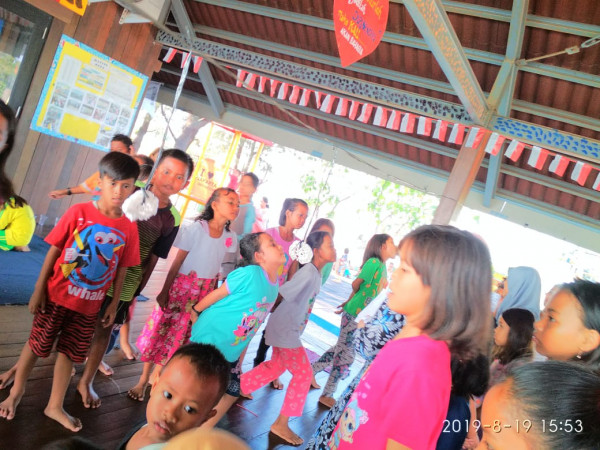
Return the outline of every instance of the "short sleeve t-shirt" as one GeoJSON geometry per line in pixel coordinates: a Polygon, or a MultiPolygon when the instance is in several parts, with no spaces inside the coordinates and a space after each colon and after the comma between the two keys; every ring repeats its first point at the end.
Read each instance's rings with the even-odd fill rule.
{"type": "Polygon", "coordinates": [[[247,234],[252,232],[253,226],[256,219],[256,215],[254,206],[251,202],[246,204],[240,204],[239,213],[237,217],[231,224],[230,229],[236,233],[239,238],[240,238],[247,234]]]}
{"type": "Polygon", "coordinates": [[[357,277],[363,280],[358,291],[344,307],[344,311],[355,318],[359,312],[367,306],[372,299],[376,297],[381,290],[387,277],[387,273],[385,265],[382,261],[377,258],[371,258],[366,261],[357,277]]]}
{"type": "Polygon", "coordinates": [[[280,286],[287,280],[287,275],[290,267],[292,263],[289,253],[289,249],[292,243],[299,240],[295,235],[293,241],[287,241],[283,240],[279,232],[279,227],[273,227],[265,230],[265,234],[266,233],[273,237],[276,243],[281,246],[284,252],[286,259],[285,263],[280,268],[278,272],[278,282],[280,286]]]}
{"type": "Polygon", "coordinates": [[[333,449],[384,449],[389,438],[411,449],[435,449],[448,410],[451,386],[450,351],[444,342],[434,340],[425,335],[389,341],[382,349],[354,391],[330,439],[329,446],[333,449]]]}
{"type": "Polygon", "coordinates": [[[62,250],[61,254],[54,265],[53,272],[47,282],[48,296],[52,301],[74,311],[88,315],[98,313],[108,290],[112,283],[118,267],[131,267],[139,264],[139,242],[137,226],[124,216],[116,219],[109,218],[100,213],[93,202],[73,205],[67,211],[46,238],[46,242],[62,250]]]}
{"type": "Polygon", "coordinates": [[[80,184],[80,185],[86,192],[91,194],[98,195],[100,192],[99,184],[100,176],[98,170],[80,184]]]}
{"type": "Polygon", "coordinates": [[[277,297],[279,286],[276,282],[271,282],[262,268],[256,265],[251,265],[239,268],[230,273],[225,283],[229,294],[203,311],[193,326],[190,341],[198,343],[213,344],[221,351],[229,362],[236,362],[270,311],[277,297]]]}
{"type": "MultiPolygon", "coordinates": [[[[179,213],[173,205],[169,205],[158,209],[156,214],[147,220],[136,222],[139,236],[140,264],[132,267],[128,268],[121,293],[120,301],[128,302],[132,300],[142,280],[144,271],[150,260],[150,256],[153,254],[160,258],[166,259],[168,255],[179,229],[180,217],[179,213]]],[[[112,296],[113,290],[112,285],[107,295],[112,296]]]]}
{"type": "Polygon", "coordinates": [[[184,227],[176,238],[174,245],[175,247],[189,252],[178,272],[187,275],[193,270],[198,277],[208,279],[217,277],[221,264],[226,253],[230,253],[235,254],[237,250],[237,237],[232,231],[228,231],[224,229],[220,237],[214,238],[210,236],[209,225],[206,221],[196,221],[184,227]]]}
{"type": "Polygon", "coordinates": [[[268,345],[283,348],[296,348],[302,346],[300,338],[308,319],[309,311],[309,306],[319,292],[321,285],[321,275],[314,265],[311,263],[304,266],[296,273],[292,279],[281,286],[279,292],[283,299],[268,321],[265,331],[265,340],[268,345]]]}

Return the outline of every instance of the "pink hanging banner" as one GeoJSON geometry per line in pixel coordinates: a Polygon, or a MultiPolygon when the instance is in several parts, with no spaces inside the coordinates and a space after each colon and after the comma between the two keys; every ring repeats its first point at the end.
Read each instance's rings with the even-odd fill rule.
{"type": "Polygon", "coordinates": [[[346,67],[372,53],[380,43],[386,28],[389,8],[389,0],[334,0],[334,23],[336,39],[342,67],[346,67]]]}

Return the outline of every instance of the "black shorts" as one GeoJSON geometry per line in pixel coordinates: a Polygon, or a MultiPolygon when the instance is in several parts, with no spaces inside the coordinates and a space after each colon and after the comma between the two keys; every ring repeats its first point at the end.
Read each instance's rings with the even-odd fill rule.
{"type": "MultiPolygon", "coordinates": [[[[129,312],[130,307],[134,301],[127,302],[119,301],[117,306],[116,317],[115,315],[114,325],[123,325],[127,320],[129,312]]],[[[107,295],[102,305],[101,309],[99,313],[99,319],[101,320],[105,313],[107,308],[110,304],[112,302],[113,298],[107,295]]]]}

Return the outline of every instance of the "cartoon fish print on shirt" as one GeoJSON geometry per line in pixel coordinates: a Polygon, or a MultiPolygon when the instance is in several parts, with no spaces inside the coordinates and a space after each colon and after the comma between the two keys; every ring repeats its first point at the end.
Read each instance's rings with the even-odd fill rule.
{"type": "Polygon", "coordinates": [[[125,238],[123,233],[116,229],[99,224],[92,224],[81,231],[75,230],[73,235],[74,239],[72,246],[65,250],[65,261],[61,266],[62,273],[74,285],[90,290],[96,290],[101,288],[111,281],[118,265],[119,256],[114,254],[125,244],[125,238]]]}
{"type": "Polygon", "coordinates": [[[252,338],[267,316],[273,304],[273,303],[266,302],[266,297],[263,297],[262,301],[256,303],[256,311],[252,307],[248,313],[244,313],[241,322],[233,332],[235,336],[234,342],[230,345],[234,346],[252,338]]]}

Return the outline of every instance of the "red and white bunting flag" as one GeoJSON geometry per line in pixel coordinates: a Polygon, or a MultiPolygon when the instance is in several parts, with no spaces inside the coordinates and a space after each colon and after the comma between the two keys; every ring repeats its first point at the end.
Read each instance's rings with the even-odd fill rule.
{"type": "Polygon", "coordinates": [[[595,181],[593,185],[593,189],[600,191],[600,172],[599,172],[595,181]]]}
{"type": "Polygon", "coordinates": [[[358,110],[361,104],[360,102],[353,100],[351,103],[351,104],[348,116],[350,120],[355,120],[358,113],[358,110]]]}
{"type": "Polygon", "coordinates": [[[298,101],[300,97],[300,86],[294,85],[293,86],[292,91],[290,96],[289,99],[290,102],[296,104],[298,101]]]}
{"type": "Polygon", "coordinates": [[[519,159],[524,148],[524,144],[518,141],[514,140],[512,140],[507,149],[505,153],[505,156],[514,162],[515,162],[519,159]]]}
{"type": "Polygon", "coordinates": [[[238,87],[242,87],[243,85],[244,80],[246,76],[247,72],[241,69],[238,69],[237,72],[237,77],[236,86],[238,87]]]}
{"type": "Polygon", "coordinates": [[[387,119],[388,111],[387,109],[380,106],[377,106],[374,118],[374,120],[373,124],[377,126],[384,127],[385,127],[387,123],[387,119]]]}
{"type": "Polygon", "coordinates": [[[308,104],[310,96],[310,93],[313,92],[312,90],[308,89],[304,89],[300,99],[299,104],[306,107],[308,104]]]}
{"type": "Polygon", "coordinates": [[[398,130],[400,124],[401,116],[400,112],[393,110],[390,115],[386,125],[386,128],[393,130],[398,130]]]}
{"type": "Polygon", "coordinates": [[[182,58],[180,68],[184,68],[185,65],[188,59],[190,58],[191,54],[187,52],[182,52],[182,58]]]}
{"type": "Polygon", "coordinates": [[[265,76],[260,76],[259,83],[258,91],[262,93],[263,92],[265,91],[266,82],[270,79],[269,78],[265,76]]]}
{"type": "Polygon", "coordinates": [[[528,161],[528,165],[529,165],[539,170],[541,170],[544,164],[549,153],[548,151],[544,149],[537,146],[533,146],[528,161]]]}
{"type": "Polygon", "coordinates": [[[581,161],[577,161],[575,167],[571,174],[571,179],[575,181],[580,185],[584,186],[590,172],[593,167],[581,161]]]}
{"type": "Polygon", "coordinates": [[[477,148],[479,145],[485,133],[484,130],[478,127],[471,127],[468,134],[467,139],[464,146],[471,148],[477,148]]]}
{"type": "Polygon", "coordinates": [[[193,69],[194,73],[198,73],[202,63],[203,59],[202,57],[194,55],[193,58],[194,63],[193,64],[193,69]]]}
{"type": "Polygon", "coordinates": [[[288,92],[290,85],[287,83],[282,83],[282,84],[279,90],[278,96],[277,98],[281,100],[285,100],[287,97],[288,92]]]}
{"type": "Polygon", "coordinates": [[[569,158],[557,154],[554,158],[549,167],[549,171],[561,177],[563,176],[570,162],[569,158]]]}
{"type": "Polygon", "coordinates": [[[448,123],[442,120],[437,120],[433,134],[433,138],[437,139],[441,141],[444,141],[445,139],[447,128],[448,123]]]}
{"type": "Polygon", "coordinates": [[[464,134],[465,126],[457,123],[453,125],[452,130],[449,137],[447,142],[452,143],[458,145],[462,145],[464,138],[464,134]]]}
{"type": "Polygon", "coordinates": [[[277,86],[282,82],[279,81],[274,79],[270,79],[270,96],[273,97],[274,97],[277,90],[277,86]]]}
{"type": "Polygon", "coordinates": [[[405,133],[412,133],[414,130],[415,117],[414,115],[409,113],[405,113],[403,117],[401,122],[399,131],[405,133]]]}
{"type": "Polygon", "coordinates": [[[173,48],[169,48],[166,53],[164,57],[163,56],[163,61],[169,63],[173,60],[174,56],[176,55],[178,51],[177,50],[173,48]]]}
{"type": "Polygon", "coordinates": [[[349,100],[345,98],[340,98],[336,109],[335,114],[339,116],[346,116],[348,111],[349,104],[349,100]]]}
{"type": "Polygon", "coordinates": [[[419,116],[417,128],[417,134],[422,135],[429,136],[431,133],[431,125],[432,119],[427,117],[419,116]]]}
{"type": "Polygon", "coordinates": [[[373,107],[374,106],[368,103],[364,103],[361,112],[359,116],[356,120],[366,123],[369,121],[372,111],[373,107]]]}
{"type": "Polygon", "coordinates": [[[318,91],[314,91],[316,103],[317,108],[320,108],[321,106],[322,97],[324,94],[318,91]]]}
{"type": "Polygon", "coordinates": [[[485,151],[490,154],[494,156],[498,154],[503,143],[506,137],[502,136],[501,137],[498,133],[492,132],[486,146],[485,151]]]}
{"type": "Polygon", "coordinates": [[[255,84],[257,79],[258,79],[258,75],[253,73],[248,73],[248,74],[245,81],[245,87],[250,90],[254,89],[255,84]]]}
{"type": "Polygon", "coordinates": [[[332,109],[334,101],[337,97],[334,96],[330,94],[327,94],[325,98],[322,102],[321,104],[320,111],[330,114],[332,109]]]}

